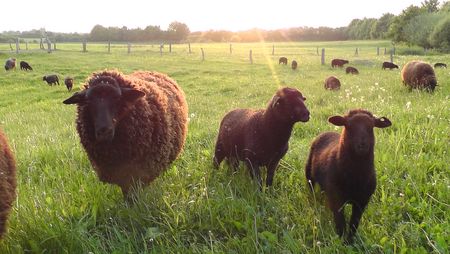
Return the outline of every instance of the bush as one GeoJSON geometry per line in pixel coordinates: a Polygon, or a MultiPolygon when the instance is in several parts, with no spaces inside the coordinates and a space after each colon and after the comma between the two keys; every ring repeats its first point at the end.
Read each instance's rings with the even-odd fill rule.
{"type": "Polygon", "coordinates": [[[430,41],[433,47],[440,50],[441,51],[446,52],[450,52],[450,16],[449,16],[440,21],[436,26],[430,36],[430,41]]]}

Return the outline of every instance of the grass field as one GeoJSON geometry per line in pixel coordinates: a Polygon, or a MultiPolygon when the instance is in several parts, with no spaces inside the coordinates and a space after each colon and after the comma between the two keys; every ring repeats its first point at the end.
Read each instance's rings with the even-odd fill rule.
{"type": "MultiPolygon", "coordinates": [[[[0,53],[0,60],[12,57],[30,62],[35,71],[0,71],[0,126],[7,135],[17,160],[18,178],[18,197],[10,216],[8,233],[0,243],[0,253],[162,253],[361,253],[449,253],[450,238],[450,69],[436,69],[439,86],[434,94],[407,90],[401,83],[400,70],[381,71],[381,62],[390,60],[388,55],[376,56],[376,47],[390,47],[389,42],[350,41],[319,43],[284,43],[276,45],[276,53],[272,55],[272,44],[233,44],[233,54],[229,55],[229,44],[192,44],[192,54],[188,54],[187,45],[174,45],[172,54],[159,55],[159,49],[150,47],[127,54],[125,47],[107,54],[105,45],[88,46],[88,53],[82,53],[80,44],[60,44],[60,50],[50,54],[38,52],[16,54],[0,53]],[[184,152],[163,175],[141,192],[135,205],[125,204],[119,187],[102,183],[98,180],[79,142],[74,123],[76,107],[61,104],[69,95],[64,85],[49,87],[42,80],[43,74],[56,73],[62,78],[68,74],[75,78],[75,91],[79,90],[86,78],[94,71],[114,67],[126,73],[142,69],[166,73],[176,80],[185,92],[189,106],[189,130],[184,152]],[[310,193],[304,177],[304,168],[311,140],[323,131],[341,131],[327,122],[329,116],[344,113],[353,108],[365,108],[377,115],[388,117],[394,125],[389,128],[376,130],[375,164],[377,173],[377,189],[363,216],[354,246],[345,246],[336,235],[331,215],[320,192],[310,193]],[[309,122],[296,124],[290,140],[290,149],[281,162],[276,174],[273,187],[260,192],[243,166],[236,174],[223,165],[219,171],[212,168],[213,150],[220,120],[226,112],[237,107],[263,108],[279,86],[297,87],[307,98],[306,104],[312,114],[309,122]],[[330,69],[331,58],[347,58],[361,73],[356,76],[345,75],[343,69],[330,69]],[[329,74],[341,78],[342,88],[337,93],[323,90],[323,81],[329,74]],[[280,56],[296,59],[300,66],[296,71],[277,64],[280,56]],[[326,48],[326,65],[320,65],[320,57],[316,55],[316,47],[326,48]],[[201,61],[200,46],[205,49],[205,61],[201,61]],[[253,50],[253,65],[248,60],[249,49],[253,50]],[[354,56],[355,47],[359,47],[359,56],[354,56]]],[[[431,63],[442,62],[450,63],[450,55],[432,55],[423,56],[394,56],[394,62],[402,66],[409,60],[420,59],[431,63]]]]}

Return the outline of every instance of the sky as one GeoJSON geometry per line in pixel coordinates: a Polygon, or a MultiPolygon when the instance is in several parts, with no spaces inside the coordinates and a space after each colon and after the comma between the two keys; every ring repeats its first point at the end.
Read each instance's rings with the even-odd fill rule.
{"type": "Polygon", "coordinates": [[[22,0],[18,1],[7,1],[2,4],[2,11],[0,15],[0,31],[25,31],[44,28],[48,31],[57,32],[70,32],[89,33],[93,27],[97,24],[107,27],[112,26],[134,28],[138,27],[144,28],[148,25],[159,25],[164,31],[172,21],[178,21],[187,24],[191,31],[221,30],[240,31],[254,28],[269,29],[277,29],[304,26],[317,27],[321,26],[336,27],[347,26],[353,18],[378,18],[388,12],[397,15],[404,9],[412,4],[419,6],[423,0],[375,0],[371,1],[361,0],[273,0],[269,1],[265,0],[252,1],[238,0],[131,0],[122,1],[110,0],[46,0],[42,1],[32,0],[22,0]]]}

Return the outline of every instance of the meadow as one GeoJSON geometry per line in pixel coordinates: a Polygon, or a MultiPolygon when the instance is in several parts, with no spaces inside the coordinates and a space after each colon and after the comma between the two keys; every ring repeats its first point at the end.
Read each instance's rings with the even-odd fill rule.
{"type": "MultiPolygon", "coordinates": [[[[402,84],[399,70],[381,70],[381,63],[389,60],[389,55],[383,55],[384,47],[392,47],[388,41],[350,41],[311,43],[277,43],[274,56],[271,43],[233,44],[233,53],[229,54],[229,44],[192,44],[192,54],[188,52],[187,45],[173,45],[171,53],[160,55],[157,46],[146,45],[133,48],[131,54],[127,54],[125,46],[113,45],[108,55],[105,44],[88,45],[88,53],[81,52],[81,44],[58,44],[58,50],[50,54],[40,51],[9,53],[9,45],[1,45],[0,60],[12,57],[29,62],[35,71],[0,71],[0,127],[6,133],[17,160],[18,196],[10,216],[8,233],[0,243],[0,253],[362,253],[449,253],[450,238],[450,69],[436,69],[438,86],[435,92],[408,91],[402,84]],[[79,142],[75,127],[76,107],[61,103],[74,92],[78,91],[91,73],[105,68],[116,69],[128,74],[136,70],[153,70],[165,73],[175,79],[185,92],[189,107],[188,135],[183,153],[170,168],[149,186],[138,193],[138,201],[133,205],[124,203],[119,187],[99,182],[79,142]],[[305,179],[304,169],[311,141],[321,132],[341,130],[327,122],[329,116],[345,113],[352,108],[366,108],[376,115],[388,117],[394,125],[385,129],[376,129],[375,164],[377,175],[377,188],[363,216],[354,245],[344,245],[335,232],[331,212],[326,208],[324,196],[318,191],[311,193],[305,179]],[[243,165],[236,174],[224,164],[218,171],[212,167],[213,151],[220,121],[226,112],[235,108],[264,108],[277,89],[283,85],[298,88],[307,99],[306,104],[311,113],[310,122],[296,124],[290,140],[290,147],[276,172],[273,186],[260,192],[243,165]],[[48,87],[42,80],[42,75],[56,73],[62,78],[69,75],[75,78],[75,90],[69,93],[64,85],[48,87]],[[359,69],[361,75],[346,75],[344,69],[332,69],[329,64],[332,58],[343,58],[359,69]],[[341,91],[333,92],[323,90],[323,80],[331,74],[341,79],[341,91]],[[277,65],[280,56],[298,60],[299,68],[294,71],[289,66],[277,65]],[[326,48],[326,65],[321,65],[315,47],[326,48]],[[205,49],[205,62],[201,58],[200,47],[205,49]],[[249,49],[253,52],[253,64],[249,63],[249,49]],[[380,55],[376,54],[376,46],[382,47],[380,55]],[[359,47],[359,56],[354,55],[355,47],[359,47]]],[[[424,55],[394,55],[394,62],[401,66],[410,60],[419,59],[432,63],[443,62],[450,64],[450,55],[430,54],[424,55]]],[[[397,52],[408,51],[408,48],[398,48],[397,52]]]]}

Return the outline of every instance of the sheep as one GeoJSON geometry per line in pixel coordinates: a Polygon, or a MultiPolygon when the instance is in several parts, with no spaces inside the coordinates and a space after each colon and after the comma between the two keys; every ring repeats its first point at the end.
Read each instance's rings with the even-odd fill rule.
{"type": "Polygon", "coordinates": [[[10,58],[6,60],[5,65],[5,70],[8,71],[14,69],[15,69],[16,65],[16,59],[14,58],[10,58]]]}
{"type": "Polygon", "coordinates": [[[298,65],[297,61],[293,60],[291,66],[292,69],[295,70],[296,70],[298,65]]]}
{"type": "Polygon", "coordinates": [[[64,82],[69,92],[72,90],[73,84],[74,81],[72,77],[66,77],[64,80],[64,82]]]}
{"type": "Polygon", "coordinates": [[[26,62],[24,61],[20,61],[20,69],[23,70],[27,71],[29,70],[33,70],[31,66],[26,62]]]}
{"type": "Polygon", "coordinates": [[[331,64],[332,68],[339,67],[343,67],[343,65],[349,63],[349,61],[348,60],[338,59],[333,59],[331,62],[331,64]]]}
{"type": "Polygon", "coordinates": [[[346,74],[355,74],[353,75],[359,74],[358,70],[354,67],[348,66],[350,67],[346,67],[346,74]]]}
{"type": "Polygon", "coordinates": [[[76,123],[80,140],[100,181],[117,185],[121,188],[124,197],[129,200],[129,194],[132,187],[143,186],[147,185],[157,177],[177,158],[184,146],[187,130],[187,115],[188,109],[184,93],[174,80],[162,73],[146,71],[138,71],[128,75],[124,75],[116,70],[105,70],[92,74],[86,82],[85,89],[67,99],[62,103],[69,104],[77,104],[78,111],[76,123]]]}
{"type": "Polygon", "coordinates": [[[424,62],[418,61],[409,61],[403,68],[401,72],[402,81],[404,85],[409,87],[410,90],[414,88],[415,89],[425,89],[432,92],[435,88],[437,86],[437,82],[434,70],[430,64],[424,62]]]}
{"type": "Polygon", "coordinates": [[[399,69],[398,65],[395,64],[390,62],[383,62],[382,67],[383,71],[384,70],[387,68],[391,70],[395,68],[398,69],[399,69]]]}
{"type": "Polygon", "coordinates": [[[326,79],[324,84],[324,88],[330,90],[339,90],[341,85],[341,84],[338,78],[334,76],[331,76],[326,79]]]}
{"type": "Polygon", "coordinates": [[[439,68],[437,67],[442,68],[447,68],[447,65],[444,63],[436,63],[435,65],[434,63],[434,68],[439,68]]]}
{"type": "Polygon", "coordinates": [[[43,76],[43,81],[46,81],[49,86],[59,84],[57,85],[61,85],[59,83],[59,77],[57,75],[53,74],[51,75],[49,75],[43,76]]]}
{"type": "Polygon", "coordinates": [[[260,189],[262,188],[262,181],[260,173],[260,167],[264,165],[267,169],[266,187],[272,186],[275,171],[281,158],[285,155],[288,150],[288,143],[293,127],[296,122],[308,122],[310,114],[304,103],[306,99],[298,89],[285,87],[279,89],[269,102],[267,108],[258,110],[246,109],[236,109],[229,112],[222,119],[215,147],[215,151],[213,162],[215,168],[218,168],[225,157],[236,171],[239,161],[244,161],[252,177],[256,179],[260,189]]]}
{"type": "Polygon", "coordinates": [[[7,220],[14,201],[16,198],[16,164],[13,153],[11,151],[4,133],[0,129],[0,240],[5,233],[7,226],[7,220]]]}
{"type": "Polygon", "coordinates": [[[348,203],[352,204],[352,213],[349,225],[349,231],[346,235],[346,242],[350,243],[356,231],[363,212],[376,188],[376,176],[374,166],[374,148],[375,140],[373,131],[373,127],[384,128],[391,126],[391,122],[387,117],[375,118],[370,111],[359,109],[349,111],[347,115],[343,116],[336,115],[329,118],[328,121],[334,125],[339,126],[345,126],[340,134],[333,132],[326,132],[319,135],[312,143],[309,155],[305,169],[306,178],[312,189],[317,182],[321,188],[325,193],[329,207],[333,213],[337,233],[340,237],[344,236],[346,230],[346,226],[344,214],[344,205],[348,203]]]}
{"type": "Polygon", "coordinates": [[[279,60],[279,64],[281,64],[281,63],[285,65],[287,65],[288,59],[285,57],[280,57],[279,60]]]}

